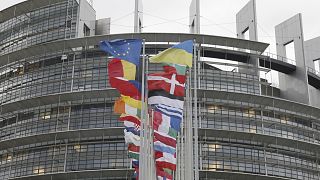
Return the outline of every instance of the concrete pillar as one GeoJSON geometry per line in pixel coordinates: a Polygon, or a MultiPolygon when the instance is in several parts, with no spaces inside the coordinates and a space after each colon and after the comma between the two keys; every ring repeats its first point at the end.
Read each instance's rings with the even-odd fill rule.
{"type": "Polygon", "coordinates": [[[80,38],[83,37],[87,36],[91,36],[95,35],[95,27],[96,17],[96,13],[92,6],[89,4],[87,0],[79,0],[79,11],[78,18],[77,33],[76,37],[80,38]],[[85,29],[89,31],[86,32],[89,34],[86,34],[85,29]]]}
{"type": "Polygon", "coordinates": [[[200,34],[200,5],[199,0],[192,0],[191,5],[190,3],[189,14],[189,21],[190,33],[195,34],[200,34]]]}
{"type": "Polygon", "coordinates": [[[111,18],[104,18],[102,19],[96,20],[95,27],[95,35],[101,35],[110,34],[110,30],[111,24],[110,26],[111,22],[111,18]]]}
{"type": "Polygon", "coordinates": [[[286,57],[286,48],[285,46],[289,43],[294,43],[295,56],[296,64],[296,71],[292,73],[287,75],[288,74],[279,73],[279,81],[281,93],[280,96],[286,99],[295,101],[306,104],[309,104],[309,93],[307,72],[305,60],[304,49],[304,41],[302,23],[302,18],[301,14],[298,14],[283,22],[275,27],[276,45],[277,55],[279,56],[286,57]]]}
{"type": "MultiPolygon", "coordinates": [[[[320,54],[319,50],[320,44],[320,37],[316,37],[318,38],[311,39],[307,41],[306,40],[304,44],[305,54],[306,66],[311,68],[314,69],[320,68],[320,67],[319,67],[316,68],[315,65],[314,61],[320,61],[320,54]]],[[[314,87],[309,85],[309,93],[310,105],[320,108],[320,90],[315,88],[314,87]]],[[[318,66],[319,66],[319,64],[317,64],[318,66]]],[[[320,77],[320,74],[318,74],[319,75],[320,77]]]]}
{"type": "Polygon", "coordinates": [[[135,4],[134,17],[134,33],[140,33],[142,32],[143,22],[143,11],[142,0],[135,0],[135,4]]]}
{"type": "MultiPolygon", "coordinates": [[[[241,39],[245,39],[245,34],[247,31],[249,35],[247,40],[256,41],[258,40],[257,26],[256,7],[256,1],[254,0],[250,0],[236,15],[236,24],[237,38],[241,39]]],[[[247,63],[239,63],[240,67],[239,68],[239,72],[241,73],[257,75],[259,80],[260,73],[258,69],[259,65],[258,58],[250,57],[247,63]],[[254,68],[244,67],[241,66],[248,65],[253,65],[254,68]]],[[[254,54],[257,52],[251,51],[250,52],[254,54]]],[[[260,90],[259,94],[262,91],[260,90]]]]}
{"type": "Polygon", "coordinates": [[[314,61],[320,59],[320,54],[319,50],[320,44],[320,37],[316,37],[318,38],[315,38],[305,41],[304,45],[305,49],[305,54],[306,66],[311,68],[315,69],[315,66],[314,61]]]}
{"type": "Polygon", "coordinates": [[[250,0],[236,15],[236,22],[237,38],[244,39],[244,33],[247,31],[249,31],[249,40],[256,41],[258,41],[257,25],[256,8],[256,1],[254,0],[250,0]]]}

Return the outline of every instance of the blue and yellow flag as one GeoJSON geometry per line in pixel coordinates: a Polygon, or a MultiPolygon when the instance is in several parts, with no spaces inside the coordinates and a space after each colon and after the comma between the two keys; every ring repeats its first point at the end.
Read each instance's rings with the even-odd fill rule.
{"type": "Polygon", "coordinates": [[[168,49],[160,53],[155,56],[150,58],[150,62],[157,63],[169,63],[185,65],[192,67],[192,63],[193,47],[193,41],[191,40],[187,40],[168,49]]]}
{"type": "Polygon", "coordinates": [[[118,40],[108,41],[101,41],[100,44],[100,49],[101,49],[106,52],[109,53],[116,58],[120,58],[119,59],[128,61],[138,66],[140,63],[140,56],[142,44],[142,40],[140,39],[116,39],[118,40]]]}

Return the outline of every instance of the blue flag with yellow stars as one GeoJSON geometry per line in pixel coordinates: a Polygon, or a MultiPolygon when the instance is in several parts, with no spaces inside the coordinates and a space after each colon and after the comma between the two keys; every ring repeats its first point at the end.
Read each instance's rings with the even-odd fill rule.
{"type": "Polygon", "coordinates": [[[101,41],[100,44],[100,49],[110,54],[116,58],[117,58],[128,61],[138,66],[140,63],[140,56],[142,44],[142,40],[140,39],[115,39],[117,40],[107,41],[101,41]]]}

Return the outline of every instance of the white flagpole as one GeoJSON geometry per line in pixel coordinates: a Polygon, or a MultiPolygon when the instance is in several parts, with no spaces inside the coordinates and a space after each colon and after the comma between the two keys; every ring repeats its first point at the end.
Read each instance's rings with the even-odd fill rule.
{"type": "MultiPolygon", "coordinates": [[[[198,78],[197,69],[198,61],[197,61],[200,56],[200,50],[195,49],[195,51],[197,54],[197,56],[193,58],[194,74],[194,91],[193,89],[194,94],[193,98],[194,98],[194,135],[194,159],[195,179],[199,179],[199,156],[198,134],[198,114],[197,109],[198,111],[197,100],[197,91],[198,87],[197,76],[198,78]]],[[[197,48],[196,43],[196,41],[194,41],[195,45],[195,48],[197,48]]]]}
{"type": "MultiPolygon", "coordinates": [[[[148,138],[146,139],[147,143],[147,148],[146,146],[147,152],[148,161],[147,172],[147,180],[155,180],[156,178],[156,172],[154,155],[153,142],[153,120],[154,112],[152,109],[151,118],[148,114],[148,108],[147,99],[145,100],[146,104],[146,113],[145,113],[148,118],[147,124],[146,129],[147,127],[147,132],[148,138]]],[[[146,67],[145,71],[148,76],[149,60],[148,56],[147,55],[146,63],[146,67]]],[[[145,93],[146,98],[148,98],[148,87],[147,78],[146,80],[145,89],[147,90],[145,93]]]]}
{"type": "Polygon", "coordinates": [[[154,155],[153,146],[153,132],[152,123],[153,119],[150,120],[150,118],[148,114],[148,106],[147,102],[148,94],[147,88],[148,90],[146,76],[148,73],[148,58],[146,58],[145,49],[145,40],[143,40],[143,56],[142,77],[142,98],[141,119],[141,131],[140,138],[141,144],[140,148],[139,165],[139,179],[142,180],[154,180],[156,179],[155,170],[154,155]]]}
{"type": "MultiPolygon", "coordinates": [[[[187,115],[187,110],[188,104],[187,106],[188,100],[188,90],[187,88],[186,91],[186,99],[184,113],[182,121],[181,141],[181,149],[180,154],[181,166],[180,164],[181,169],[180,174],[180,179],[178,180],[184,180],[185,178],[185,168],[186,170],[185,163],[185,159],[186,151],[185,153],[186,139],[186,126],[187,128],[185,121],[186,123],[187,115]]],[[[187,77],[189,73],[189,72],[187,70],[186,75],[187,77]]],[[[188,86],[190,85],[186,84],[188,89],[188,86]]]]}
{"type": "Polygon", "coordinates": [[[150,156],[151,164],[151,178],[149,179],[153,179],[155,180],[157,178],[156,175],[155,159],[154,154],[154,145],[153,141],[154,133],[153,125],[154,121],[154,111],[152,108],[152,113],[150,126],[149,130],[150,128],[150,152],[151,150],[150,154],[151,158],[150,156]]]}
{"type": "MultiPolygon", "coordinates": [[[[193,180],[195,176],[194,171],[194,162],[193,149],[194,151],[193,142],[194,135],[193,130],[193,123],[192,102],[191,83],[192,75],[192,71],[191,73],[192,68],[189,67],[189,72],[187,80],[188,86],[186,100],[187,98],[187,117],[185,123],[186,123],[185,136],[185,170],[185,180],[193,180]]],[[[194,39],[194,43],[193,50],[194,48],[193,55],[193,62],[195,61],[196,55],[196,43],[194,39]]]]}
{"type": "Polygon", "coordinates": [[[191,68],[189,68],[188,87],[188,99],[187,104],[188,102],[186,125],[186,146],[187,146],[185,150],[187,154],[186,153],[185,170],[186,173],[185,178],[187,180],[193,180],[193,176],[192,178],[193,172],[193,159],[192,148],[193,150],[192,141],[192,137],[193,139],[192,132],[192,110],[191,84],[191,74],[192,76],[191,68]]]}
{"type": "MultiPolygon", "coordinates": [[[[177,139],[177,146],[176,150],[177,162],[177,170],[175,174],[175,178],[176,180],[180,180],[180,174],[182,169],[181,168],[181,137],[183,129],[182,123],[183,124],[181,121],[181,129],[177,139]]],[[[183,121],[183,118],[182,119],[183,121]]]]}
{"type": "Polygon", "coordinates": [[[145,106],[145,41],[143,38],[143,48],[142,67],[142,84],[141,101],[142,105],[141,109],[141,113],[140,140],[139,168],[139,179],[142,180],[147,180],[146,177],[146,171],[147,173],[146,164],[146,159],[147,161],[146,154],[146,147],[145,149],[146,143],[145,144],[146,138],[146,129],[145,125],[146,125],[145,106]]]}

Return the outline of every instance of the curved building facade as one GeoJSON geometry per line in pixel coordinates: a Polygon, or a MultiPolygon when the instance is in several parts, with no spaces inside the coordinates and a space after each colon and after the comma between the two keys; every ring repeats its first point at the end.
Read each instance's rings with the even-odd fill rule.
{"type": "MultiPolygon", "coordinates": [[[[92,10],[86,2],[73,0],[53,0],[49,3],[37,0],[30,0],[1,11],[0,33],[0,179],[6,180],[69,179],[89,180],[116,179],[133,179],[133,173],[124,140],[122,124],[118,120],[119,116],[113,113],[114,100],[120,95],[109,85],[107,67],[108,55],[98,49],[100,40],[126,38],[140,38],[146,40],[146,54],[153,55],[175,43],[193,38],[199,45],[197,55],[197,70],[191,73],[196,73],[196,84],[192,83],[193,92],[197,92],[197,106],[196,111],[198,123],[194,125],[197,129],[198,148],[194,149],[194,159],[198,164],[199,179],[207,180],[236,179],[284,180],[289,179],[314,180],[320,179],[320,108],[312,105],[284,98],[282,89],[276,88],[260,77],[258,72],[274,70],[286,76],[291,76],[299,67],[268,55],[262,54],[269,44],[233,38],[207,35],[163,33],[142,33],[103,35],[94,35],[92,23],[81,21],[81,17],[92,10]]],[[[316,74],[308,71],[307,76],[310,80],[307,85],[319,91],[315,84],[320,83],[320,77],[316,74]]],[[[157,71],[160,67],[151,64],[149,71],[157,71]]]]}

